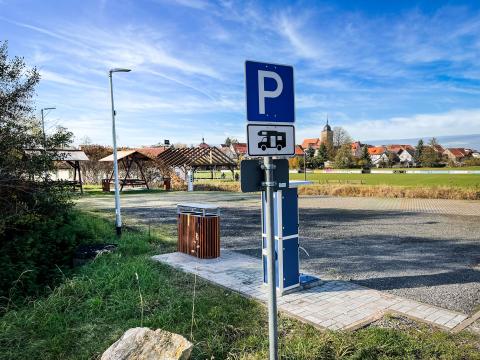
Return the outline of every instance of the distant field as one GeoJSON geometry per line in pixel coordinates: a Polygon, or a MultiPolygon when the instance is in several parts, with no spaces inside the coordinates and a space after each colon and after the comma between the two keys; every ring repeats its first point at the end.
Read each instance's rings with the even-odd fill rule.
{"type": "MultiPolygon", "coordinates": [[[[307,173],[307,179],[319,184],[336,183],[345,183],[369,185],[383,185],[413,187],[429,187],[438,186],[480,188],[480,175],[476,174],[382,174],[335,174],[313,173],[307,173]]],[[[211,175],[209,171],[198,171],[195,175],[195,179],[200,180],[209,180],[211,175]]],[[[225,179],[221,179],[221,172],[217,171],[214,175],[214,180],[232,180],[231,172],[225,172],[225,179]]],[[[304,180],[304,174],[290,173],[290,179],[295,180],[304,180]]],[[[461,169],[464,170],[480,170],[480,167],[466,167],[464,168],[443,168],[442,170],[448,169],[455,170],[461,169]]],[[[430,170],[425,167],[418,170],[430,170]]],[[[439,170],[438,168],[431,170],[439,170]]]]}
{"type": "MultiPolygon", "coordinates": [[[[410,187],[423,186],[431,187],[432,186],[471,187],[476,187],[480,188],[480,175],[474,174],[462,174],[458,175],[440,174],[333,174],[307,173],[307,179],[321,184],[334,183],[338,182],[343,183],[361,183],[365,185],[379,185],[402,186],[410,187]]],[[[304,174],[290,174],[290,179],[295,180],[304,180],[304,174]]]]}

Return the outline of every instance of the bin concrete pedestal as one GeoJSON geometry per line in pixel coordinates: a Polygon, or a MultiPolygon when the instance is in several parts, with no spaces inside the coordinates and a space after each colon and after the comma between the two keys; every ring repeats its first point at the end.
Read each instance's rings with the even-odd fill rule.
{"type": "MultiPolygon", "coordinates": [[[[274,225],[276,268],[276,287],[280,295],[319,284],[320,279],[300,273],[299,248],[299,237],[298,186],[310,184],[312,182],[306,181],[291,181],[288,188],[274,192],[274,225]]],[[[267,277],[267,250],[265,224],[265,215],[266,203],[265,192],[262,192],[262,248],[263,278],[264,284],[268,284],[267,277]]]]}

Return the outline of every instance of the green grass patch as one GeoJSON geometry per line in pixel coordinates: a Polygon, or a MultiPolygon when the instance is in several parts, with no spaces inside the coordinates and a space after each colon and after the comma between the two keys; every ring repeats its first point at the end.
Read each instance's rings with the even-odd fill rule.
{"type": "MultiPolygon", "coordinates": [[[[459,174],[455,175],[445,174],[335,174],[313,173],[307,173],[307,180],[313,181],[319,183],[324,184],[338,181],[346,183],[350,181],[360,181],[365,185],[385,185],[394,186],[417,187],[436,187],[440,186],[459,187],[480,188],[480,175],[476,174],[459,174]]],[[[290,174],[290,179],[295,180],[304,180],[304,174],[290,174]]]]}
{"type": "MultiPolygon", "coordinates": [[[[146,232],[127,230],[118,242],[119,248],[115,253],[103,255],[65,276],[63,283],[46,296],[17,309],[10,310],[0,320],[0,359],[95,359],[129,328],[139,326],[164,329],[182,334],[195,343],[193,359],[264,359],[268,357],[267,319],[265,306],[198,279],[197,284],[194,325],[191,329],[192,294],[194,283],[193,276],[152,261],[150,255],[174,251],[175,243],[170,228],[162,227],[146,232]]],[[[479,359],[479,339],[466,333],[454,335],[420,326],[411,330],[399,330],[370,327],[353,333],[341,332],[319,331],[310,326],[282,316],[279,321],[280,353],[283,359],[394,359],[479,359]]],[[[98,239],[107,242],[115,242],[112,224],[89,215],[79,215],[80,222],[90,224],[98,239]]]]}

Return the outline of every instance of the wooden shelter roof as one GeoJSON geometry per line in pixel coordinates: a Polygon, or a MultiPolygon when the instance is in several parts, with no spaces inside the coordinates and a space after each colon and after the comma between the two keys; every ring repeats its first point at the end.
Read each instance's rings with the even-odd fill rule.
{"type": "MultiPolygon", "coordinates": [[[[85,152],[81,150],[73,149],[54,149],[50,150],[47,150],[47,153],[56,155],[56,160],[63,161],[88,161],[89,159],[85,152]]],[[[27,149],[24,151],[28,154],[39,154],[45,150],[39,149],[27,149]]]]}
{"type": "MultiPolygon", "coordinates": [[[[117,159],[120,160],[126,157],[134,156],[138,159],[146,160],[151,159],[153,160],[157,158],[157,156],[169,148],[163,147],[149,147],[127,150],[123,150],[117,151],[117,159]]],[[[113,162],[113,154],[98,160],[102,162],[113,162]]]]}
{"type": "Polygon", "coordinates": [[[206,166],[236,166],[236,162],[231,159],[216,147],[208,147],[204,148],[200,147],[194,147],[190,148],[168,148],[157,156],[157,160],[162,162],[168,166],[189,166],[193,167],[206,166]]]}

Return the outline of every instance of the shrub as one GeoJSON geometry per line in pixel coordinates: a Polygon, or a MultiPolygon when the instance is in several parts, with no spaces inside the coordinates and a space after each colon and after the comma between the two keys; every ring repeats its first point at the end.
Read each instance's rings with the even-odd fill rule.
{"type": "Polygon", "coordinates": [[[71,207],[68,191],[50,180],[49,174],[54,168],[54,160],[61,160],[57,150],[70,144],[73,134],[61,128],[49,135],[43,134],[39,122],[34,115],[34,107],[32,101],[40,76],[36,69],[28,69],[22,58],[16,57],[9,60],[7,52],[7,43],[0,43],[0,211],[0,300],[9,303],[13,297],[35,294],[59,272],[57,267],[61,267],[68,263],[75,243],[75,237],[70,230],[71,207]]]}

